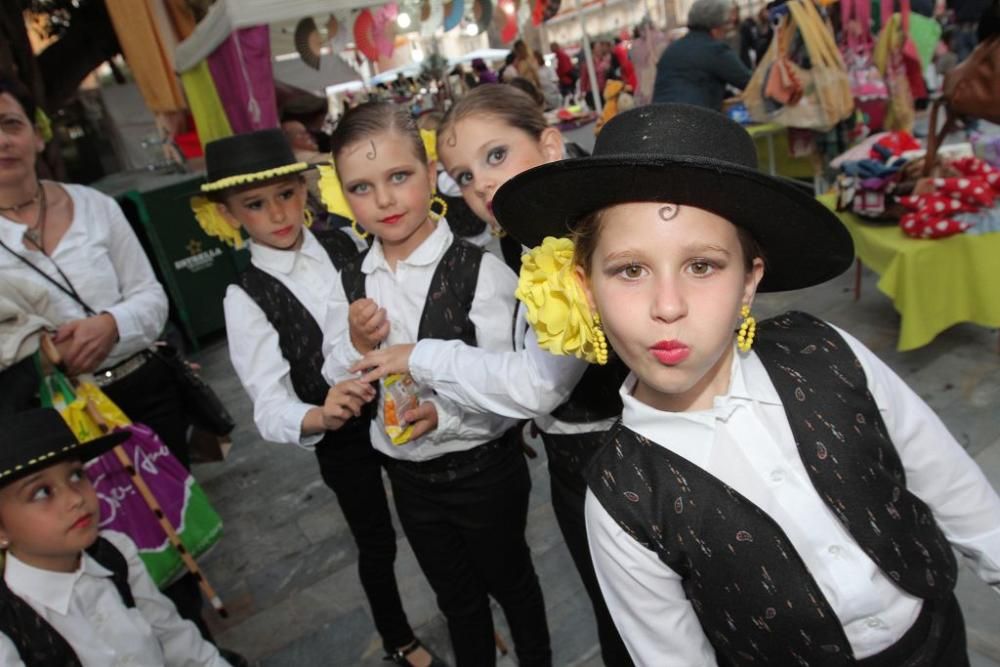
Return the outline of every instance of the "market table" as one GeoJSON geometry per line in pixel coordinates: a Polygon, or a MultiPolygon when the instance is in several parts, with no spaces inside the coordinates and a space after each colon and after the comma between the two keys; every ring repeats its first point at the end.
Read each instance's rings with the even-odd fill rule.
{"type": "MultiPolygon", "coordinates": [[[[878,288],[891,299],[901,319],[897,349],[904,351],[915,349],[931,342],[939,333],[958,323],[969,322],[988,327],[1000,327],[1000,232],[977,235],[959,234],[945,239],[931,240],[915,239],[904,235],[898,226],[866,223],[852,213],[836,212],[853,237],[858,260],[879,275],[878,288]]],[[[835,195],[821,195],[817,200],[835,210],[835,195]]]]}
{"type": "Polygon", "coordinates": [[[775,123],[753,123],[744,127],[754,140],[757,148],[760,169],[764,170],[773,175],[780,175],[789,178],[796,178],[813,179],[816,170],[813,162],[809,156],[801,157],[791,157],[788,136],[788,127],[775,123]]]}

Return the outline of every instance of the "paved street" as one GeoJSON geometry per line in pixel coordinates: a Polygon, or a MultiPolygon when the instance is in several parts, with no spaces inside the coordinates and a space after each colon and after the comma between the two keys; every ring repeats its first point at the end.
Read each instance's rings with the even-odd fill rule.
{"type": "MultiPolygon", "coordinates": [[[[313,455],[295,447],[262,442],[252,423],[250,405],[230,367],[224,343],[217,343],[197,355],[207,377],[237,418],[233,451],[226,462],[196,466],[195,472],[225,521],[225,533],[219,545],[203,561],[211,582],[217,587],[232,616],[226,621],[210,618],[221,645],[240,651],[263,666],[311,665],[326,666],[382,665],[380,643],[374,632],[356,575],[356,551],[332,493],[321,482],[313,455]]],[[[848,330],[873,349],[935,409],[969,453],[975,457],[995,485],[1000,489],[1000,357],[996,332],[972,325],[954,326],[925,348],[901,354],[894,349],[899,319],[888,299],[875,288],[877,277],[866,271],[861,300],[852,301],[853,271],[825,285],[793,293],[761,296],[756,309],[758,318],[789,309],[807,310],[848,330]]],[[[530,463],[534,480],[528,534],[546,599],[556,665],[600,666],[588,600],[561,540],[551,508],[543,448],[538,447],[539,457],[530,463]]],[[[959,587],[975,667],[1000,666],[1000,598],[966,570],[959,587]]],[[[397,568],[407,613],[419,636],[442,655],[450,656],[445,626],[409,547],[400,534],[397,568]]],[[[498,611],[498,630],[508,636],[498,611]]],[[[515,665],[510,656],[499,664],[515,665]]]]}

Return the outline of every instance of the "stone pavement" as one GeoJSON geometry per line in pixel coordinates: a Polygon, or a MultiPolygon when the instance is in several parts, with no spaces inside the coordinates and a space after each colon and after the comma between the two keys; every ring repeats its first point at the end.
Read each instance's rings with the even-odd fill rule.
{"type": "MultiPolygon", "coordinates": [[[[313,455],[293,446],[262,442],[253,425],[251,407],[230,366],[224,342],[213,345],[194,357],[204,365],[204,373],[237,418],[233,449],[227,461],[196,466],[195,473],[226,523],[222,541],[203,561],[206,572],[230,611],[230,618],[224,621],[205,611],[221,645],[240,651],[264,667],[382,665],[380,643],[372,626],[356,574],[356,551],[332,493],[322,484],[313,455]]],[[[975,457],[995,486],[1000,489],[1000,357],[996,332],[972,325],[956,325],[923,349],[904,353],[894,350],[899,320],[888,299],[876,290],[876,276],[866,271],[861,301],[851,300],[852,273],[815,288],[778,295],[762,295],[755,310],[758,318],[790,309],[807,310],[848,330],[869,346],[912,386],[938,413],[962,445],[975,457]]],[[[588,600],[560,536],[551,508],[543,448],[538,447],[539,457],[530,462],[534,484],[528,526],[528,538],[545,595],[556,665],[595,667],[601,664],[588,600]]],[[[1000,598],[964,567],[959,589],[975,667],[1000,667],[1000,598]]],[[[446,627],[405,539],[400,534],[397,571],[407,612],[418,635],[443,656],[451,657],[446,627]]],[[[495,615],[499,632],[509,638],[499,610],[495,615]]],[[[517,664],[511,656],[499,660],[501,666],[517,664]]]]}

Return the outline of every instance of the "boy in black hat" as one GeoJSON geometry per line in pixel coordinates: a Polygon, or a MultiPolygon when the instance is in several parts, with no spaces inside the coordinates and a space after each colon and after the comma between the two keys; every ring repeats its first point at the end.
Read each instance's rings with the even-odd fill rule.
{"type": "Polygon", "coordinates": [[[754,144],[742,127],[713,111],[685,105],[651,105],[620,114],[600,134],[592,157],[552,163],[521,173],[502,187],[492,202],[500,224],[532,250],[525,258],[519,293],[537,330],[555,339],[551,349],[562,349],[570,335],[586,358],[604,363],[608,343],[632,372],[620,389],[624,413],[588,470],[587,531],[598,580],[612,616],[636,664],[691,667],[707,665],[968,665],[963,619],[954,595],[957,549],[983,580],[1000,591],[1000,500],[982,473],[927,405],[869,350],[848,334],[807,314],[791,312],[757,324],[749,311],[756,292],[800,289],[828,280],[851,266],[852,240],[837,218],[797,184],[758,172],[754,144]],[[570,302],[553,308],[556,296],[570,302]]]}
{"type": "MultiPolygon", "coordinates": [[[[414,635],[404,612],[394,572],[396,541],[382,479],[382,458],[372,447],[369,434],[374,388],[355,379],[329,386],[320,373],[323,362],[321,325],[330,317],[347,319],[347,313],[328,314],[331,286],[340,283],[339,268],[359,251],[346,229],[309,230],[303,172],[316,166],[297,160],[282,131],[274,129],[233,136],[206,145],[207,182],[201,188],[209,197],[192,201],[196,216],[206,231],[240,247],[242,228],[250,238],[251,264],[227,290],[224,307],[231,362],[254,405],[254,421],[265,440],[292,444],[315,452],[324,482],[335,492],[358,548],[359,575],[387,655],[401,664],[431,664],[432,657],[414,635]]],[[[343,197],[331,166],[320,166],[320,188],[329,207],[334,197],[343,197]]]]}
{"type": "Polygon", "coordinates": [[[5,552],[4,574],[0,582],[0,665],[76,665],[100,667],[113,664],[227,666],[215,647],[203,639],[195,625],[180,618],[172,602],[159,592],[143,565],[133,542],[126,536],[113,531],[99,531],[100,503],[83,467],[83,463],[122,442],[129,434],[118,432],[81,444],[54,409],[37,409],[4,417],[0,432],[0,546],[5,552]]]}

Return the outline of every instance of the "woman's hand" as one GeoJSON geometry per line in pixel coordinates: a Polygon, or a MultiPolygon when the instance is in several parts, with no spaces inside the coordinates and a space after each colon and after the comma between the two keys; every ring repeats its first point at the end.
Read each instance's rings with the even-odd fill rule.
{"type": "Polygon", "coordinates": [[[68,375],[73,376],[94,371],[105,361],[118,339],[118,329],[114,317],[108,313],[102,313],[91,317],[67,322],[59,327],[53,341],[60,350],[68,375]]]}
{"type": "Polygon", "coordinates": [[[382,349],[374,350],[366,354],[350,368],[350,372],[365,372],[360,378],[361,382],[370,383],[384,378],[392,374],[409,372],[409,359],[415,345],[411,343],[395,345],[382,349]]]}
{"type": "Polygon", "coordinates": [[[372,299],[364,298],[351,303],[349,307],[349,327],[351,341],[357,351],[363,354],[370,352],[389,336],[389,323],[386,310],[379,307],[372,299]]]}

